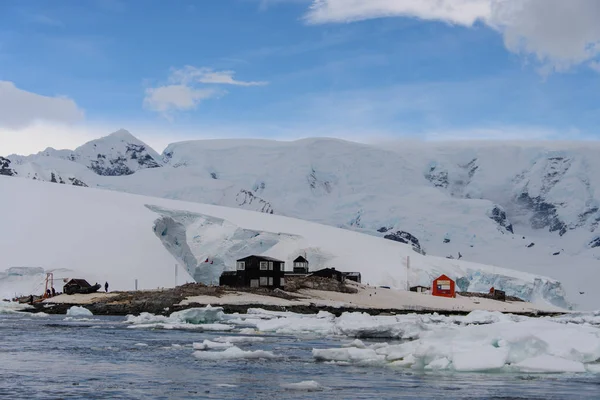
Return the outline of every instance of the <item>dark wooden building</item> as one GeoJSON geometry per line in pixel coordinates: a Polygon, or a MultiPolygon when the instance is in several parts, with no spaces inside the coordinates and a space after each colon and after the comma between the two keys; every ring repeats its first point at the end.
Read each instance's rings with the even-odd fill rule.
{"type": "Polygon", "coordinates": [[[263,256],[252,255],[236,261],[236,271],[225,271],[220,277],[220,285],[235,287],[248,287],[257,288],[262,287],[274,289],[277,288],[283,288],[285,284],[284,274],[285,266],[285,262],[274,258],[263,256]]]}
{"type": "Polygon", "coordinates": [[[346,280],[350,280],[359,283],[361,283],[361,274],[358,272],[345,272],[343,273],[346,280]]]}
{"type": "Polygon", "coordinates": [[[309,263],[307,259],[302,256],[298,256],[293,262],[293,273],[296,274],[308,274],[309,272],[309,263]]]}
{"type": "Polygon", "coordinates": [[[338,281],[343,283],[345,280],[344,272],[338,271],[334,268],[325,268],[320,270],[312,272],[309,276],[316,276],[326,278],[334,279],[338,281]]]}
{"type": "Polygon", "coordinates": [[[221,275],[219,281],[219,285],[221,286],[238,287],[243,286],[241,279],[240,281],[240,277],[237,272],[238,271],[224,271],[221,275]]]}

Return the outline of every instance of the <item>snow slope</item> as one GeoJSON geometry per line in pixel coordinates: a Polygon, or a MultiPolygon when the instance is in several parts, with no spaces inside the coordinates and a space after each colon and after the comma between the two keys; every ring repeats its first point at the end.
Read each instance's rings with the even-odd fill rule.
{"type": "MultiPolygon", "coordinates": [[[[457,279],[465,288],[486,290],[491,285],[505,288],[508,293],[520,295],[534,301],[546,301],[565,307],[564,293],[560,284],[552,279],[480,264],[422,255],[414,251],[411,246],[364,234],[286,217],[230,208],[162,199],[6,177],[0,177],[0,218],[3,228],[0,232],[0,271],[12,267],[37,267],[45,270],[66,269],[73,273],[61,271],[57,277],[84,277],[93,281],[109,281],[112,289],[132,289],[136,278],[141,289],[174,286],[174,263],[180,263],[178,284],[194,279],[209,283],[215,281],[222,270],[234,267],[234,260],[250,254],[265,254],[285,260],[287,269],[291,269],[291,261],[299,254],[306,254],[312,269],[332,266],[344,271],[360,271],[366,283],[406,288],[406,269],[403,262],[410,255],[410,284],[429,283],[432,277],[444,273],[457,279]]],[[[9,296],[16,290],[0,276],[0,295],[9,296]]],[[[39,274],[31,276],[32,285],[40,282],[43,277],[39,274]]]]}
{"type": "Polygon", "coordinates": [[[408,142],[377,147],[332,139],[305,139],[293,142],[280,142],[264,140],[215,140],[182,142],[169,145],[161,156],[127,132],[121,131],[87,144],[74,151],[48,151],[25,157],[12,155],[0,162],[0,174],[73,184],[166,198],[213,204],[293,217],[411,243],[430,254],[462,259],[552,277],[563,282],[572,302],[587,307],[597,307],[590,283],[599,277],[596,271],[600,253],[600,194],[600,156],[600,145],[591,143],[428,143],[408,142]],[[112,168],[110,176],[93,164],[99,158],[118,166],[124,158],[128,168],[112,168]],[[129,154],[127,149],[133,145],[143,147],[152,161],[147,167],[136,161],[147,157],[129,154]],[[71,153],[83,154],[72,160],[71,153]]]}

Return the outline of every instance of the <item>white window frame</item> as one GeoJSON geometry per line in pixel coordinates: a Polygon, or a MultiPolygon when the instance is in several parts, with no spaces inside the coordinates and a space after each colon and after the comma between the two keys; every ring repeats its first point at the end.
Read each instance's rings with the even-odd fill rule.
{"type": "Polygon", "coordinates": [[[268,265],[268,270],[272,270],[271,271],[273,270],[273,263],[271,260],[268,265]]]}
{"type": "Polygon", "coordinates": [[[268,284],[268,277],[260,277],[259,280],[260,278],[259,285],[262,286],[267,286],[268,284]]]}
{"type": "Polygon", "coordinates": [[[285,265],[284,263],[280,263],[280,271],[285,271],[285,265]]]}
{"type": "Polygon", "coordinates": [[[236,268],[238,271],[245,270],[245,262],[243,261],[238,261],[236,265],[236,268]]]}
{"type": "Polygon", "coordinates": [[[259,266],[260,270],[267,270],[268,268],[268,262],[264,261],[260,261],[259,266]]]}
{"type": "Polygon", "coordinates": [[[280,286],[283,286],[281,287],[285,286],[285,278],[280,278],[280,286]]]}
{"type": "Polygon", "coordinates": [[[273,277],[268,277],[268,286],[273,286],[274,284],[274,282],[273,277]]]}
{"type": "Polygon", "coordinates": [[[250,282],[250,287],[255,288],[255,287],[259,287],[259,280],[257,279],[251,279],[250,282]]]}

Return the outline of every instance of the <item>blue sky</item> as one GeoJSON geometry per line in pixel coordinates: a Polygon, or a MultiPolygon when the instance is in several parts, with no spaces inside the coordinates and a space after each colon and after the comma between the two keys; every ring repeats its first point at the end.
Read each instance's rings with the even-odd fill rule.
{"type": "Polygon", "coordinates": [[[522,0],[527,7],[497,11],[494,4],[506,0],[454,0],[448,9],[439,10],[431,0],[334,0],[181,0],[169,2],[160,0],[77,0],[35,1],[7,0],[0,2],[0,82],[0,153],[41,150],[48,145],[71,148],[94,136],[105,134],[123,127],[161,150],[169,142],[187,139],[225,137],[268,137],[286,139],[314,136],[332,136],[364,141],[406,137],[424,139],[595,139],[600,131],[600,65],[598,61],[600,31],[592,26],[600,19],[596,0],[576,0],[566,12],[556,0],[545,0],[547,13],[535,12],[541,0],[522,0]]]}

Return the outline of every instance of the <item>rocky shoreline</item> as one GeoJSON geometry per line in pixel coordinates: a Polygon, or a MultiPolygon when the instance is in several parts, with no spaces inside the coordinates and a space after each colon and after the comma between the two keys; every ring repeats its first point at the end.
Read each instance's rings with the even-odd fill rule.
{"type": "MultiPolygon", "coordinates": [[[[43,312],[49,314],[66,314],[67,310],[73,306],[82,306],[89,310],[95,315],[110,315],[114,316],[137,315],[143,312],[167,316],[174,312],[192,308],[208,306],[211,302],[184,301],[195,296],[208,296],[213,299],[217,299],[227,295],[245,293],[263,296],[270,298],[286,300],[297,300],[302,297],[295,297],[286,292],[261,289],[233,289],[221,287],[207,286],[200,284],[188,284],[174,288],[155,291],[118,292],[107,296],[96,297],[91,301],[83,302],[72,301],[54,302],[50,299],[40,303],[36,303],[26,311],[34,313],[43,312]]],[[[437,313],[441,315],[468,315],[472,310],[448,310],[425,308],[420,309],[410,308],[381,308],[354,306],[339,306],[316,304],[305,298],[302,303],[289,305],[281,305],[250,301],[243,304],[217,304],[226,313],[245,313],[252,308],[260,308],[271,311],[285,311],[303,314],[315,314],[321,311],[326,311],[338,316],[345,312],[362,312],[372,315],[396,315],[416,313],[423,314],[437,313]]],[[[532,311],[525,312],[515,312],[515,314],[533,317],[562,315],[562,312],[532,311]]]]}

